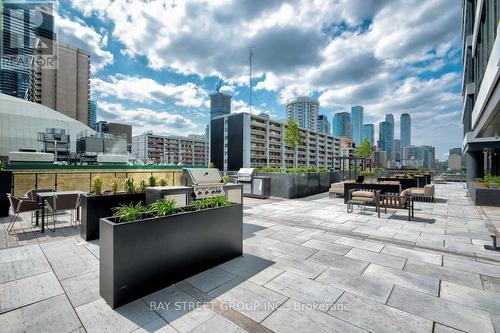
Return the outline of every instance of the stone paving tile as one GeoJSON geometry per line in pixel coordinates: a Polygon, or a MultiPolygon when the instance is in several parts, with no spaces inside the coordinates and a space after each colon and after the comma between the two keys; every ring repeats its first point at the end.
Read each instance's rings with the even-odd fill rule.
{"type": "Polygon", "coordinates": [[[145,325],[159,318],[158,314],[150,310],[143,301],[139,300],[129,303],[119,308],[113,309],[101,298],[75,308],[78,315],[85,328],[88,333],[99,332],[128,332],[145,325]]]}
{"type": "Polygon", "coordinates": [[[53,272],[48,272],[20,279],[0,284],[0,313],[2,313],[24,306],[58,295],[63,294],[64,292],[53,272]]]}
{"type": "Polygon", "coordinates": [[[401,269],[405,266],[406,259],[399,257],[384,254],[367,250],[356,248],[351,249],[345,256],[351,258],[362,260],[377,264],[395,268],[401,269]]]}
{"type": "Polygon", "coordinates": [[[495,277],[500,277],[500,266],[466,260],[461,260],[461,259],[446,257],[446,255],[443,262],[443,266],[465,271],[482,274],[495,277]]]}
{"type": "Polygon", "coordinates": [[[399,309],[416,315],[451,327],[457,329],[469,332],[494,332],[492,321],[490,316],[487,312],[429,295],[401,287],[395,286],[389,298],[387,304],[399,309]]]}
{"type": "Polygon", "coordinates": [[[307,234],[303,236],[303,232],[302,232],[298,234],[295,232],[283,231],[279,231],[266,236],[269,237],[269,238],[285,242],[299,245],[311,239],[307,234]]]}
{"type": "Polygon", "coordinates": [[[313,279],[323,272],[328,266],[325,265],[308,260],[303,260],[290,256],[284,255],[275,258],[275,267],[309,278],[313,279]]]}
{"type": "Polygon", "coordinates": [[[500,293],[500,278],[490,277],[491,276],[482,275],[481,278],[485,290],[488,290],[493,292],[500,293]]]}
{"type": "Polygon", "coordinates": [[[235,276],[238,276],[245,279],[250,278],[270,267],[274,264],[274,261],[269,260],[250,254],[244,254],[244,255],[231,260],[216,267],[235,276]]]}
{"type": "Polygon", "coordinates": [[[378,302],[385,303],[387,300],[394,284],[382,281],[381,281],[351,273],[343,270],[333,268],[329,268],[317,278],[315,280],[323,283],[373,300],[378,302]]]}
{"type": "Polygon", "coordinates": [[[80,328],[81,324],[66,296],[59,295],[0,315],[0,331],[3,333],[16,333],[23,332],[28,333],[51,332],[74,332],[80,328]]]}
{"type": "Polygon", "coordinates": [[[248,332],[231,321],[219,315],[216,315],[203,323],[190,332],[193,333],[200,333],[204,332],[209,333],[217,332],[232,333],[241,333],[248,332]]]}
{"type": "Polygon", "coordinates": [[[237,310],[248,317],[258,322],[263,320],[278,307],[286,301],[287,297],[268,289],[250,282],[245,281],[240,284],[229,289],[222,286],[210,292],[209,295],[215,297],[220,301],[224,303],[229,307],[237,310]]]}
{"type": "Polygon", "coordinates": [[[342,296],[332,308],[329,313],[338,318],[367,330],[377,332],[385,332],[389,333],[396,332],[432,332],[433,324],[432,320],[428,320],[368,299],[346,292],[342,296]]]}
{"type": "Polygon", "coordinates": [[[98,272],[90,272],[61,281],[61,283],[70,301],[74,307],[76,307],[97,299],[100,298],[99,289],[99,283],[98,272]]]}
{"type": "Polygon", "coordinates": [[[370,264],[362,275],[371,278],[395,284],[404,287],[433,295],[438,297],[439,285],[439,279],[428,277],[424,275],[420,275],[411,273],[397,269],[382,266],[374,264],[370,264]]]}
{"type": "Polygon", "coordinates": [[[441,265],[442,259],[442,255],[438,254],[426,252],[414,249],[410,249],[388,245],[382,250],[382,253],[415,260],[429,263],[439,265],[441,265]]]}
{"type": "Polygon", "coordinates": [[[327,309],[339,298],[343,291],[333,287],[289,272],[285,272],[274,279],[265,285],[266,288],[273,290],[288,297],[305,304],[324,304],[326,309],[327,309]]]}
{"type": "Polygon", "coordinates": [[[336,254],[343,255],[347,253],[353,247],[337,244],[330,242],[314,239],[312,239],[302,244],[302,246],[313,248],[319,250],[326,250],[336,254]]]}
{"type": "Polygon", "coordinates": [[[252,282],[259,285],[264,285],[276,277],[284,272],[284,270],[271,266],[259,272],[248,279],[248,281],[252,282]]]}
{"type": "Polygon", "coordinates": [[[275,332],[280,333],[311,332],[329,333],[338,332],[338,333],[351,332],[355,333],[360,332],[367,332],[360,328],[334,317],[321,311],[307,308],[307,306],[299,302],[290,299],[262,322],[263,325],[275,332]]]}
{"type": "Polygon", "coordinates": [[[162,318],[158,318],[147,324],[132,331],[134,333],[148,333],[152,332],[159,333],[176,333],[177,331],[163,319],[162,318]]]}
{"type": "Polygon", "coordinates": [[[216,288],[228,282],[236,277],[236,276],[221,269],[216,268],[212,268],[184,280],[205,293],[216,288]]]}
{"type": "Polygon", "coordinates": [[[442,281],[441,286],[440,297],[442,298],[469,306],[475,307],[492,313],[500,314],[500,294],[488,291],[484,291],[456,284],[450,282],[442,281]]]}
{"type": "MultiPolygon", "coordinates": [[[[1,283],[35,275],[42,273],[51,271],[50,265],[48,263],[42,252],[38,248],[38,252],[29,258],[23,259],[19,259],[0,263],[0,283],[1,283]]],[[[13,248],[12,250],[22,248],[13,248]]]]}
{"type": "Polygon", "coordinates": [[[458,333],[463,332],[447,326],[437,323],[435,323],[434,329],[433,333],[458,333]]]}
{"type": "Polygon", "coordinates": [[[355,239],[347,237],[342,237],[335,241],[336,243],[349,246],[377,252],[380,252],[384,246],[384,244],[379,243],[370,241],[355,239]]]}
{"type": "Polygon", "coordinates": [[[319,250],[292,244],[279,241],[279,242],[273,244],[267,247],[270,250],[293,256],[302,259],[306,259],[318,251],[319,250]]]}
{"type": "Polygon", "coordinates": [[[272,260],[276,257],[282,254],[282,253],[269,250],[261,246],[248,244],[244,242],[243,246],[243,250],[244,254],[256,256],[267,260],[272,260]]]}
{"type": "Polygon", "coordinates": [[[368,266],[369,262],[351,258],[344,256],[339,255],[328,251],[319,251],[319,252],[310,257],[307,261],[313,261],[329,266],[360,274],[364,271],[364,269],[368,266]]]}

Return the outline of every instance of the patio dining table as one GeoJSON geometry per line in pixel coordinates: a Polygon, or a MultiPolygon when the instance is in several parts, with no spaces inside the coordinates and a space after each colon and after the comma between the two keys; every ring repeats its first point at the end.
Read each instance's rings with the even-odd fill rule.
{"type": "MultiPolygon", "coordinates": [[[[45,225],[45,203],[47,198],[54,197],[54,196],[61,197],[67,195],[81,194],[85,194],[87,192],[79,191],[58,191],[54,192],[45,192],[37,193],[37,200],[41,207],[41,233],[44,233],[45,225]]],[[[36,213],[36,226],[40,225],[39,224],[39,216],[40,214],[38,210],[36,213]]],[[[79,218],[79,209],[77,209],[77,221],[79,218]]]]}

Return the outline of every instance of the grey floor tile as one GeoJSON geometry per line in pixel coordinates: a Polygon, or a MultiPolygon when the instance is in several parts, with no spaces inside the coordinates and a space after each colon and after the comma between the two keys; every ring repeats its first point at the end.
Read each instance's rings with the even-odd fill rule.
{"type": "Polygon", "coordinates": [[[323,272],[327,267],[327,266],[309,260],[305,260],[299,259],[295,257],[284,255],[275,258],[275,267],[287,271],[309,278],[313,279],[323,272]]]}
{"type": "Polygon", "coordinates": [[[500,294],[489,291],[485,291],[456,284],[450,282],[442,281],[441,286],[440,297],[442,298],[469,306],[475,307],[492,313],[500,314],[500,294]]]}
{"type": "Polygon", "coordinates": [[[294,300],[289,300],[261,323],[272,331],[279,333],[302,332],[312,332],[331,333],[336,332],[340,333],[349,332],[365,332],[364,330],[316,309],[312,309],[308,306],[294,300]]]}
{"type": "Polygon", "coordinates": [[[378,302],[385,303],[388,298],[393,286],[392,283],[381,281],[351,273],[343,270],[333,268],[329,268],[316,279],[316,281],[359,295],[378,302]]]}
{"type": "Polygon", "coordinates": [[[99,281],[98,272],[90,272],[92,273],[87,273],[74,277],[61,281],[63,287],[73,306],[76,307],[97,299],[100,297],[99,290],[99,281]]]}
{"type": "Polygon", "coordinates": [[[41,274],[28,277],[0,284],[0,313],[2,313],[46,299],[64,293],[55,275],[51,272],[47,272],[41,274]]]}
{"type": "Polygon", "coordinates": [[[242,328],[231,321],[227,319],[220,315],[216,315],[211,318],[203,323],[190,332],[193,333],[205,333],[203,332],[210,333],[216,332],[233,333],[243,333],[247,331],[242,328]]]}
{"type": "Polygon", "coordinates": [[[306,259],[318,251],[319,250],[293,244],[282,242],[280,241],[278,242],[266,247],[270,250],[283,253],[292,256],[302,259],[306,259]]]}
{"type": "Polygon", "coordinates": [[[476,262],[468,260],[463,260],[455,258],[445,257],[443,264],[444,267],[448,267],[453,268],[460,270],[465,271],[482,274],[495,277],[500,277],[500,265],[495,265],[483,263],[476,262]]]}
{"type": "Polygon", "coordinates": [[[285,272],[274,279],[265,285],[266,288],[273,290],[288,297],[305,304],[324,304],[327,309],[338,299],[343,292],[342,290],[327,285],[289,272],[285,272]]]}
{"type": "Polygon", "coordinates": [[[394,284],[404,287],[438,296],[439,286],[439,279],[429,277],[422,275],[415,274],[397,269],[372,264],[371,263],[363,273],[364,276],[394,284]]]}
{"type": "Polygon", "coordinates": [[[423,250],[414,249],[410,249],[388,245],[382,250],[382,254],[383,253],[404,258],[412,259],[413,260],[425,262],[437,265],[441,265],[442,261],[442,255],[428,252],[424,252],[423,250]]]}
{"type": "Polygon", "coordinates": [[[458,270],[451,268],[430,264],[409,260],[405,266],[404,270],[412,273],[430,277],[459,284],[476,288],[483,289],[481,281],[479,274],[472,273],[458,270]]]}
{"type": "Polygon", "coordinates": [[[249,254],[245,254],[232,260],[217,266],[217,268],[236,276],[238,276],[244,279],[247,279],[252,277],[264,270],[270,267],[274,264],[274,261],[263,258],[257,255],[249,254]]]}
{"type": "Polygon", "coordinates": [[[483,284],[485,290],[488,290],[493,292],[500,293],[500,278],[491,277],[489,276],[483,275],[481,277],[483,284]]]}
{"type": "Polygon", "coordinates": [[[395,286],[387,303],[389,305],[399,309],[416,315],[451,327],[457,329],[469,332],[494,332],[493,326],[490,316],[487,312],[470,307],[454,302],[446,300],[398,286],[395,286]]]}
{"type": "Polygon", "coordinates": [[[433,333],[458,333],[463,332],[452,328],[448,326],[443,325],[438,323],[435,323],[434,329],[433,333]]]}
{"type": "Polygon", "coordinates": [[[338,318],[367,330],[375,332],[385,332],[389,333],[396,332],[432,332],[433,324],[432,320],[428,320],[368,299],[346,292],[337,302],[335,306],[328,312],[338,318]]]}
{"type": "Polygon", "coordinates": [[[159,318],[155,312],[150,310],[146,304],[142,300],[138,300],[118,308],[113,309],[101,298],[75,308],[78,315],[85,328],[88,333],[99,332],[129,332],[147,324],[159,318]]]}
{"type": "Polygon", "coordinates": [[[339,244],[350,246],[372,251],[379,252],[381,251],[384,246],[385,245],[377,242],[357,239],[347,237],[343,237],[338,239],[335,242],[339,244]]]}
{"type": "Polygon", "coordinates": [[[0,263],[0,283],[14,280],[51,271],[50,266],[47,261],[43,255],[40,250],[40,254],[26,259],[20,259],[7,262],[0,263]]]}
{"type": "Polygon", "coordinates": [[[162,318],[158,318],[153,321],[147,324],[132,331],[134,333],[152,333],[150,332],[159,333],[176,333],[177,331],[163,319],[162,318]]]}
{"type": "Polygon", "coordinates": [[[381,265],[396,268],[401,269],[405,266],[406,259],[399,257],[371,251],[357,248],[354,248],[348,252],[345,256],[351,258],[362,260],[381,265]]]}
{"type": "Polygon", "coordinates": [[[71,332],[76,331],[81,327],[81,323],[75,313],[66,296],[64,295],[59,295],[0,315],[0,330],[3,333],[14,333],[23,332],[27,333],[52,332],[71,332]]]}
{"type": "Polygon", "coordinates": [[[312,239],[302,244],[302,246],[313,248],[319,250],[326,250],[336,254],[343,255],[347,253],[351,248],[351,247],[321,240],[312,239]]]}
{"type": "Polygon", "coordinates": [[[328,266],[337,268],[356,273],[361,274],[367,266],[368,266],[369,262],[361,260],[351,258],[333,253],[329,251],[324,251],[322,250],[317,253],[309,258],[308,261],[314,261],[328,266]]]}
{"type": "Polygon", "coordinates": [[[216,288],[228,282],[236,277],[236,276],[221,269],[217,268],[212,268],[200,273],[193,276],[185,280],[187,282],[206,293],[207,292],[216,288]]]}
{"type": "Polygon", "coordinates": [[[263,285],[267,283],[276,277],[284,272],[284,270],[271,266],[259,272],[248,279],[249,281],[259,285],[263,285]]]}

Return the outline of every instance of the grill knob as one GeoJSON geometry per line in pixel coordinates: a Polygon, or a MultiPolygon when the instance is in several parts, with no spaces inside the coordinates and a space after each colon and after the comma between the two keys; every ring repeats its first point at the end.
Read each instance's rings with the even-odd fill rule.
{"type": "Polygon", "coordinates": [[[205,194],[208,194],[209,193],[208,189],[206,192],[205,190],[205,194]]]}

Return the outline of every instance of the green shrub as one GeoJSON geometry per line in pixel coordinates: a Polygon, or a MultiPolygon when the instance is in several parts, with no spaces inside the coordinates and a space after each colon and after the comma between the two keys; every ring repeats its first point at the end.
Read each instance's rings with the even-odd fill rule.
{"type": "Polygon", "coordinates": [[[178,210],[176,203],[174,199],[162,199],[155,202],[150,205],[150,211],[156,216],[166,216],[171,215],[177,212],[178,210]]]}
{"type": "Polygon", "coordinates": [[[259,169],[259,171],[263,173],[278,173],[282,172],[281,168],[279,167],[275,167],[265,166],[259,169]]]}
{"type": "Polygon", "coordinates": [[[217,196],[213,197],[201,199],[196,200],[194,203],[197,210],[210,209],[208,208],[222,207],[227,206],[231,204],[224,196],[217,196]]]}
{"type": "Polygon", "coordinates": [[[116,194],[118,192],[119,188],[121,185],[121,181],[119,179],[115,178],[113,178],[111,184],[111,189],[113,194],[116,194]]]}
{"type": "Polygon", "coordinates": [[[230,182],[231,181],[231,177],[229,175],[225,175],[224,174],[223,179],[224,184],[226,184],[230,182]]]}
{"type": "Polygon", "coordinates": [[[162,178],[159,180],[159,186],[167,186],[167,182],[166,179],[162,178]]]}
{"type": "Polygon", "coordinates": [[[151,187],[155,187],[157,183],[156,176],[155,178],[152,174],[148,179],[149,185],[151,187]]]}
{"type": "Polygon", "coordinates": [[[373,176],[375,175],[373,171],[364,170],[366,171],[362,171],[361,170],[360,175],[365,176],[373,176]]]}
{"type": "Polygon", "coordinates": [[[125,179],[124,186],[125,190],[129,193],[134,193],[135,191],[134,179],[132,177],[128,177],[125,179]]]}
{"type": "Polygon", "coordinates": [[[92,193],[96,195],[101,195],[102,193],[103,180],[101,176],[95,176],[92,182],[92,193]]]}
{"type": "Polygon", "coordinates": [[[137,220],[142,218],[147,211],[146,207],[142,206],[140,202],[136,204],[131,203],[128,205],[124,204],[117,208],[114,208],[114,212],[113,217],[117,218],[121,222],[128,222],[137,220]]]}
{"type": "Polygon", "coordinates": [[[146,179],[145,181],[144,179],[140,181],[138,189],[139,192],[145,192],[147,186],[146,179]]]}

